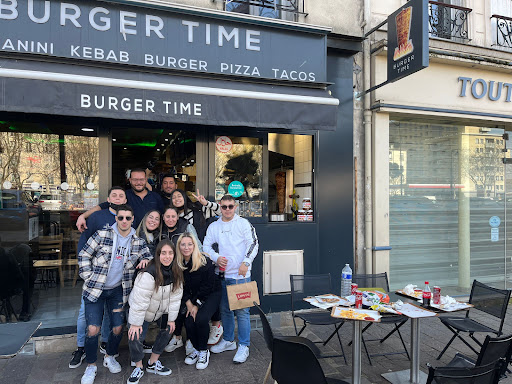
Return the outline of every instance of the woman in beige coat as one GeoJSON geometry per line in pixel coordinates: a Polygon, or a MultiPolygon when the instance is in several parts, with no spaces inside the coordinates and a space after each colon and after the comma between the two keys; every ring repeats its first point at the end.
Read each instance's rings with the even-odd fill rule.
{"type": "Polygon", "coordinates": [[[137,384],[144,373],[142,360],[144,355],[142,341],[151,322],[162,320],[162,315],[167,314],[167,326],[160,324],[160,331],[157,335],[147,367],[145,371],[161,375],[171,375],[171,369],[162,365],[159,358],[165,347],[169,342],[175,329],[175,322],[180,306],[183,290],[183,274],[181,269],[175,261],[175,248],[173,242],[165,238],[157,246],[154,258],[142,273],[137,276],[129,298],[130,309],[128,316],[128,343],[132,362],[136,363],[136,367],[127,381],[128,384],[137,384]]]}

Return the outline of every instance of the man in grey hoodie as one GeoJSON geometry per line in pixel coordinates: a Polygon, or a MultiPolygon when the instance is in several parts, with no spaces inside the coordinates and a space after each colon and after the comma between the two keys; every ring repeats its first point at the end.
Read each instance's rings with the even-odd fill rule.
{"type": "Polygon", "coordinates": [[[78,256],[79,262],[79,274],[84,281],[83,290],[83,296],[87,326],[87,335],[85,343],[86,360],[88,364],[80,384],[93,384],[97,371],[96,362],[97,358],[98,336],[102,322],[104,306],[107,306],[110,316],[112,329],[110,333],[103,365],[109,369],[112,374],[121,372],[121,367],[114,357],[117,353],[122,334],[122,329],[125,318],[124,307],[131,291],[136,267],[144,267],[148,263],[152,256],[144,240],[135,235],[135,231],[131,226],[134,219],[133,209],[127,205],[119,205],[117,209],[116,222],[112,227],[96,231],[94,235],[90,237],[78,256]]]}

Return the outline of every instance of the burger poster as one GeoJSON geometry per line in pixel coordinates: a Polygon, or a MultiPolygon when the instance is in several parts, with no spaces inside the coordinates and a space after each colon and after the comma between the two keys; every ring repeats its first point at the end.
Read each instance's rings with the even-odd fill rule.
{"type": "Polygon", "coordinates": [[[387,81],[392,82],[409,75],[429,66],[429,57],[428,46],[429,42],[428,21],[428,0],[410,0],[404,5],[388,17],[388,30],[387,81]]]}

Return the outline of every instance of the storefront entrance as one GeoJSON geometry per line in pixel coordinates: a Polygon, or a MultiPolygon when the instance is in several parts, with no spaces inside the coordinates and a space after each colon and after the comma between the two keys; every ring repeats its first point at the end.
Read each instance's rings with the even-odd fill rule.
{"type": "Polygon", "coordinates": [[[441,286],[447,295],[467,294],[474,279],[499,288],[512,288],[511,274],[512,270],[510,237],[512,228],[512,200],[510,196],[512,184],[511,166],[504,164],[504,158],[510,158],[510,153],[505,151],[510,145],[503,129],[460,125],[390,121],[389,142],[390,206],[390,271],[392,288],[401,288],[410,283],[423,281],[425,276],[436,277],[430,284],[441,286]]]}

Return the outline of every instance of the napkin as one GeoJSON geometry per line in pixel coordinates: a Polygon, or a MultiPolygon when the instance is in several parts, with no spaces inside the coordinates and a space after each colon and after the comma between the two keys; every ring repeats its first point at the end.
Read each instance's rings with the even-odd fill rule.
{"type": "Polygon", "coordinates": [[[413,295],[414,293],[414,288],[417,288],[417,285],[409,284],[408,285],[407,284],[403,290],[404,293],[408,295],[413,295]]]}

